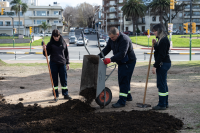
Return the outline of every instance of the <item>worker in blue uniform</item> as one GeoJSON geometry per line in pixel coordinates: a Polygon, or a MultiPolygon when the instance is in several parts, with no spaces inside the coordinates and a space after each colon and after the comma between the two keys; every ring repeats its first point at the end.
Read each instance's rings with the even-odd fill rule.
{"type": "MultiPolygon", "coordinates": [[[[132,101],[132,95],[131,97],[130,87],[131,79],[135,66],[136,62],[136,58],[135,53],[134,53],[131,39],[126,35],[120,32],[119,31],[116,27],[111,27],[108,33],[109,37],[109,38],[108,42],[106,46],[102,51],[105,57],[112,49],[114,57],[113,55],[111,58],[105,58],[104,60],[104,64],[108,64],[112,62],[116,62],[118,65],[118,82],[120,91],[119,94],[119,100],[116,102],[118,103],[113,104],[112,107],[117,108],[124,107],[126,103],[126,101],[132,101]]],[[[101,54],[98,55],[102,58],[103,58],[101,54]]]]}

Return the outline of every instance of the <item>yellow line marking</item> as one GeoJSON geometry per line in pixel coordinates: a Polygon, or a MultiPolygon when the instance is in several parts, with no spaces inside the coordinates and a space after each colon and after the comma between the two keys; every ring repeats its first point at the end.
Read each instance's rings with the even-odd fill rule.
{"type": "Polygon", "coordinates": [[[13,52],[7,52],[7,54],[16,54],[13,52]]]}

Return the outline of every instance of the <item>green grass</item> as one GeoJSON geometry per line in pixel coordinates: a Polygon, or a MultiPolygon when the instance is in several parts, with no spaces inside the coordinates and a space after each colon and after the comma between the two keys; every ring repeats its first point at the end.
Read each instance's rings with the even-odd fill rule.
{"type": "MultiPolygon", "coordinates": [[[[10,36],[0,36],[0,39],[13,39],[13,36],[8,37],[10,36]]],[[[30,39],[30,37],[24,37],[24,39],[30,39]]],[[[15,39],[18,39],[18,36],[14,36],[15,39]]]]}
{"type": "MultiPolygon", "coordinates": [[[[189,35],[172,35],[172,40],[174,49],[175,48],[179,48],[181,47],[185,48],[189,48],[190,46],[190,40],[189,35]],[[186,36],[186,38],[179,38],[182,36],[186,36]]],[[[137,43],[136,40],[136,36],[132,36],[134,37],[130,37],[133,43],[136,43],[143,46],[148,46],[148,40],[147,36],[137,36],[137,43]]],[[[199,39],[192,39],[192,47],[194,48],[198,48],[200,47],[200,35],[192,35],[192,37],[198,37],[199,39]]],[[[149,39],[149,47],[153,46],[152,45],[152,39],[153,39],[157,38],[153,35],[151,35],[151,37],[149,39]]]]}
{"type": "MultiPolygon", "coordinates": [[[[39,40],[34,41],[31,45],[32,46],[41,46],[41,43],[43,39],[39,39],[39,40]]],[[[15,43],[15,47],[29,46],[30,46],[30,44],[28,43],[15,43]]],[[[46,36],[45,38],[44,36],[44,41],[46,45],[47,45],[47,44],[50,40],[50,36],[46,36]]],[[[13,47],[13,44],[0,44],[0,47],[13,47]]]]}

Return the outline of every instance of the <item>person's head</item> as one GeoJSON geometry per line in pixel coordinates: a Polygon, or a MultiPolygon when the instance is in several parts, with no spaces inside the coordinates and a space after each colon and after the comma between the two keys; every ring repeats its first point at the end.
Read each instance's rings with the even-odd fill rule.
{"type": "Polygon", "coordinates": [[[60,33],[59,30],[55,29],[52,31],[51,41],[53,39],[55,41],[59,41],[60,37],[60,33]]]}
{"type": "Polygon", "coordinates": [[[161,37],[166,36],[166,34],[164,30],[164,28],[162,24],[157,24],[153,26],[152,31],[153,31],[155,36],[159,38],[163,38],[161,37]]]}
{"type": "Polygon", "coordinates": [[[109,36],[112,41],[116,41],[119,35],[119,30],[115,27],[111,27],[108,33],[109,36]]]}

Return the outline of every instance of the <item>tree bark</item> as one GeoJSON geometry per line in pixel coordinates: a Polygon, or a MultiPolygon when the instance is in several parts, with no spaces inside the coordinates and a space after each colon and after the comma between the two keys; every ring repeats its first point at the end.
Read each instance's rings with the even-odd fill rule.
{"type": "Polygon", "coordinates": [[[134,17],[132,17],[133,27],[133,35],[135,35],[135,22],[134,17]]]}

